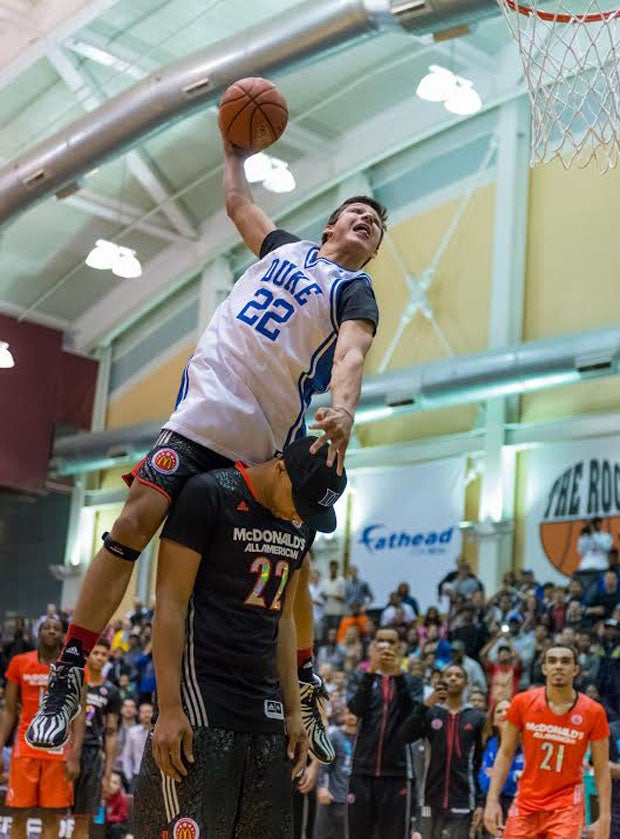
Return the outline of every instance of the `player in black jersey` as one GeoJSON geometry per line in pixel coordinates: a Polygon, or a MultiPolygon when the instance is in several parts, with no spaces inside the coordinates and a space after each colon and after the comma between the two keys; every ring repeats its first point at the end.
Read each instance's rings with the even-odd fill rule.
{"type": "Polygon", "coordinates": [[[185,485],[164,527],[159,554],[154,638],[159,714],[150,749],[148,743],[135,794],[135,839],[156,839],[161,836],[206,836],[212,839],[288,839],[291,834],[291,776],[305,767],[308,744],[302,721],[296,666],[296,639],[293,605],[299,569],[318,529],[330,533],[337,525],[333,505],[346,487],[346,474],[338,475],[336,465],[327,466],[327,449],[310,454],[313,438],[304,438],[287,447],[282,456],[261,465],[222,470],[194,477],[185,485]]]}
{"type": "Polygon", "coordinates": [[[88,658],[85,682],[86,691],[85,708],[85,725],[80,764],[80,773],[74,784],[74,805],[75,825],[73,839],[88,839],[90,823],[106,793],[116,756],[118,719],[121,704],[119,690],[105,678],[102,671],[110,656],[110,643],[106,638],[100,638],[88,658]]]}

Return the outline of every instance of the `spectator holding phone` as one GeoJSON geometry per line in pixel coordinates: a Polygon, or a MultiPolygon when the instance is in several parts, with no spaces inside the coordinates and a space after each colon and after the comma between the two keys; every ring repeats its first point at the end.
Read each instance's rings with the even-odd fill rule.
{"type": "Polygon", "coordinates": [[[477,830],[482,826],[483,808],[483,797],[479,782],[479,772],[482,761],[482,733],[486,715],[463,701],[467,685],[467,675],[462,665],[453,662],[444,670],[444,676],[431,696],[423,703],[418,704],[401,727],[399,734],[403,742],[409,743],[421,739],[428,740],[430,752],[423,799],[422,816],[430,819],[430,839],[468,839],[471,830],[477,830]]]}
{"type": "Polygon", "coordinates": [[[368,671],[364,673],[356,672],[350,678],[347,702],[349,710],[359,718],[359,728],[355,747],[349,788],[348,819],[349,839],[367,839],[376,830],[381,839],[408,839],[411,811],[413,774],[410,747],[397,736],[398,730],[423,695],[423,684],[421,678],[402,671],[402,654],[398,633],[393,628],[381,628],[376,633],[375,640],[371,645],[368,671]]]}

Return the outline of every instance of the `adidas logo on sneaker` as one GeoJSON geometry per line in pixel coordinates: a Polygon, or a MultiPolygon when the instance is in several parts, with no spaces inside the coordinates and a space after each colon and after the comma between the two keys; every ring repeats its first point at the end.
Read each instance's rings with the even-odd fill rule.
{"type": "Polygon", "coordinates": [[[65,650],[65,654],[70,655],[81,656],[82,654],[80,650],[75,646],[71,646],[65,650]]]}
{"type": "Polygon", "coordinates": [[[236,509],[239,511],[243,511],[245,512],[249,511],[249,508],[245,501],[242,500],[238,505],[236,509]]]}

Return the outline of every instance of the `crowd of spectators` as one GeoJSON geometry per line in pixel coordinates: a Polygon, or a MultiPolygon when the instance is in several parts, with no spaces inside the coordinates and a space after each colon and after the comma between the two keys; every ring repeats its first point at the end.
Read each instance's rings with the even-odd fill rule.
{"type": "MultiPolygon", "coordinates": [[[[155,680],[151,649],[151,638],[154,601],[147,608],[139,598],[135,598],[133,608],[120,619],[108,626],[103,636],[110,644],[111,655],[103,669],[104,678],[118,689],[120,696],[120,709],[114,771],[107,797],[102,799],[101,812],[96,822],[104,822],[106,826],[106,839],[123,839],[131,833],[131,800],[145,745],[151,726],[155,695],[155,680]]],[[[70,613],[57,608],[56,604],[50,602],[41,616],[30,620],[18,616],[1,628],[0,643],[0,712],[3,706],[4,686],[3,678],[11,659],[16,655],[35,649],[39,630],[47,618],[60,619],[66,631],[71,618],[70,613]]],[[[11,742],[3,750],[0,772],[0,800],[6,791],[11,753],[11,742]]]]}
{"type": "MultiPolygon", "coordinates": [[[[422,680],[422,697],[428,700],[442,680],[442,674],[451,663],[458,663],[466,673],[465,701],[488,717],[483,738],[485,750],[479,785],[484,793],[488,788],[488,779],[497,749],[507,705],[516,692],[543,684],[541,653],[551,639],[574,645],[578,649],[580,672],[575,687],[603,704],[611,724],[620,720],[620,569],[616,548],[609,547],[604,566],[597,555],[597,569],[587,568],[564,585],[538,580],[529,569],[505,573],[499,591],[488,594],[464,557],[458,557],[456,568],[437,585],[437,605],[422,611],[405,580],[397,585],[382,609],[370,608],[375,599],[368,583],[360,578],[357,568],[349,568],[345,579],[336,563],[331,563],[326,581],[316,569],[312,581],[318,669],[330,697],[327,707],[328,720],[340,745],[352,728],[347,702],[347,688],[369,665],[375,636],[379,628],[394,629],[399,637],[400,669],[422,680]]],[[[325,829],[326,820],[320,810],[331,805],[327,789],[319,785],[317,826],[299,826],[297,836],[306,839],[336,839],[346,834],[325,829]]],[[[582,544],[583,551],[599,549],[595,526],[591,524],[588,545],[582,544]]],[[[509,779],[513,795],[520,771],[518,759],[509,779]]],[[[338,778],[336,803],[342,803],[342,780],[338,778]]],[[[341,745],[336,754],[348,759],[341,745]]]]}
{"type": "MultiPolygon", "coordinates": [[[[372,589],[352,565],[344,577],[338,563],[332,561],[325,577],[315,567],[311,581],[316,641],[316,665],[330,699],[326,704],[327,719],[336,744],[338,766],[330,788],[330,774],[311,765],[296,795],[312,801],[312,806],[296,810],[305,814],[295,829],[299,839],[343,839],[346,778],[350,770],[355,720],[347,704],[351,687],[369,667],[378,630],[394,630],[399,671],[408,673],[420,687],[419,699],[428,699],[442,682],[442,674],[451,663],[459,664],[466,674],[465,699],[473,708],[488,714],[481,785],[484,791],[507,704],[516,692],[543,683],[540,657],[546,643],[554,639],[577,646],[580,669],[576,687],[604,705],[610,722],[620,722],[620,566],[616,549],[609,549],[605,567],[587,568],[564,585],[539,580],[527,569],[504,574],[500,590],[489,596],[465,559],[459,556],[455,569],[438,584],[436,605],[422,611],[407,581],[396,583],[387,603],[377,610],[372,589]],[[333,818],[321,810],[334,806],[333,818]]],[[[148,608],[137,598],[131,611],[111,625],[105,633],[112,647],[105,675],[120,691],[121,708],[114,768],[119,783],[107,807],[110,819],[118,818],[118,791],[131,792],[151,722],[155,685],[151,646],[153,602],[148,608]]],[[[15,619],[7,637],[0,639],[0,673],[4,673],[12,656],[33,649],[36,630],[47,616],[57,615],[66,625],[71,617],[49,603],[45,613],[31,622],[15,619]]],[[[0,779],[5,784],[10,752],[5,749],[0,779]]]]}

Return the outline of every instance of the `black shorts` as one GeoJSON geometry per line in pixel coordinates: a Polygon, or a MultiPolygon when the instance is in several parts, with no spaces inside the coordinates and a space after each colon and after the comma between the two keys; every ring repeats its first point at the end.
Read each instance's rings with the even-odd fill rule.
{"type": "Polygon", "coordinates": [[[173,504],[186,482],[195,475],[219,469],[229,468],[234,465],[231,460],[170,430],[163,430],[151,450],[130,473],[123,475],[123,479],[129,487],[136,480],[158,491],[173,504]]]}
{"type": "Polygon", "coordinates": [[[102,796],[103,758],[100,746],[83,746],[80,762],[80,773],[74,783],[74,797],[73,814],[97,814],[102,796]]]}
{"type": "Polygon", "coordinates": [[[194,729],[194,763],[188,766],[188,774],[178,783],[163,775],[155,764],[152,754],[151,735],[147,741],[134,797],[134,839],[159,839],[163,836],[203,836],[214,839],[289,839],[292,835],[291,798],[291,765],[286,753],[286,737],[282,734],[257,734],[210,728],[194,729]]]}

